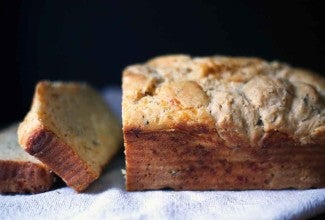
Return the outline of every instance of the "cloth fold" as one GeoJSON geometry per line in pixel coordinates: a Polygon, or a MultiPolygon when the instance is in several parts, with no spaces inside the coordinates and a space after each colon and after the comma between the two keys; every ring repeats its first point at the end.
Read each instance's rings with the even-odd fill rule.
{"type": "MultiPolygon", "coordinates": [[[[123,152],[120,152],[105,169],[102,176],[97,180],[83,193],[77,193],[67,186],[61,186],[48,192],[32,195],[0,195],[0,219],[293,219],[302,219],[311,217],[325,212],[325,189],[295,190],[259,190],[237,191],[172,191],[164,190],[137,192],[125,192],[124,178],[120,170],[125,167],[123,152]]],[[[104,98],[112,108],[114,113],[120,117],[121,113],[121,92],[119,88],[110,87],[103,90],[104,98]]]]}

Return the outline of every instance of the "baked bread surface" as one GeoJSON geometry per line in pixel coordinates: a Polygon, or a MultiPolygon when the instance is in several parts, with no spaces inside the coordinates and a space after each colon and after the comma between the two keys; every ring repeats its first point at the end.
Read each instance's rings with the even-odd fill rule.
{"type": "Polygon", "coordinates": [[[122,111],[126,161],[126,187],[130,190],[153,189],[168,187],[179,189],[264,189],[325,187],[325,79],[309,71],[297,68],[278,62],[270,62],[257,58],[215,56],[194,58],[184,55],[172,55],[155,58],[142,65],[134,65],[126,68],[123,74],[123,92],[122,111]]]}
{"type": "Polygon", "coordinates": [[[0,193],[37,193],[46,191],[50,189],[53,184],[54,180],[54,176],[47,167],[38,160],[27,153],[19,146],[17,138],[17,132],[18,124],[14,124],[0,132],[0,193]]]}
{"type": "Polygon", "coordinates": [[[98,178],[104,166],[115,154],[118,150],[121,137],[119,124],[117,120],[110,111],[100,95],[88,85],[81,83],[70,83],[41,81],[36,87],[32,106],[30,111],[20,125],[18,130],[19,142],[27,152],[36,157],[47,165],[71,187],[78,191],[84,190],[93,181],[98,178]]]}

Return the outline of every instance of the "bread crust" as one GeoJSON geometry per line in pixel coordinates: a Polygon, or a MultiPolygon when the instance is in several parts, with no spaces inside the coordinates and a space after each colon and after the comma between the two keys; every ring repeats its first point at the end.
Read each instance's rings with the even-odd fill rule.
{"type": "Polygon", "coordinates": [[[45,164],[52,168],[53,171],[65,181],[67,185],[79,192],[84,190],[89,184],[99,177],[99,175],[97,175],[89,168],[85,162],[81,160],[79,156],[65,143],[58,138],[54,133],[41,127],[34,129],[26,137],[22,136],[21,140],[22,140],[21,144],[29,154],[33,155],[45,164]]]}
{"type": "Polygon", "coordinates": [[[170,130],[158,131],[141,130],[136,128],[124,128],[126,164],[126,187],[127,191],[169,188],[177,190],[241,190],[250,189],[317,188],[325,187],[325,149],[322,145],[304,146],[293,145],[289,137],[279,134],[270,134],[265,137],[261,148],[252,148],[251,146],[230,148],[216,134],[216,130],[210,130],[202,124],[193,127],[181,126],[170,130]]]}
{"type": "Polygon", "coordinates": [[[54,180],[54,174],[49,171],[46,167],[40,164],[36,164],[31,162],[17,161],[0,161],[0,193],[38,193],[48,191],[52,187],[54,180]]]}

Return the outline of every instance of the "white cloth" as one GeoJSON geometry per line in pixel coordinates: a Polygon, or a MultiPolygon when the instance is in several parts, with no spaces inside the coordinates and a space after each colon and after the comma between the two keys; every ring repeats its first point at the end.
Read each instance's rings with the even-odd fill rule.
{"type": "MultiPolygon", "coordinates": [[[[0,195],[0,219],[293,219],[301,219],[311,217],[325,212],[325,189],[297,190],[267,190],[231,191],[161,191],[125,192],[124,178],[120,171],[125,167],[123,153],[120,153],[106,168],[102,176],[96,181],[84,192],[78,194],[68,187],[64,186],[51,191],[34,195],[0,195]]],[[[105,98],[113,107],[114,112],[120,115],[120,102],[121,94],[118,88],[109,88],[104,91],[105,98]]]]}

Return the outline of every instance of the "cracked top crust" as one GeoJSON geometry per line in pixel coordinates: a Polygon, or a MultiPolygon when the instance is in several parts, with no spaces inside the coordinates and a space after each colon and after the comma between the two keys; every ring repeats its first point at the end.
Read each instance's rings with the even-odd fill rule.
{"type": "Polygon", "coordinates": [[[227,146],[235,147],[239,144],[254,147],[265,145],[265,139],[276,133],[275,137],[284,137],[288,139],[295,145],[308,145],[312,144],[325,145],[325,78],[306,70],[291,67],[285,64],[277,62],[268,62],[258,58],[210,56],[193,58],[185,55],[171,55],[155,58],[142,65],[133,65],[126,68],[123,74],[123,111],[122,115],[124,132],[133,129],[138,129],[142,131],[169,130],[176,129],[180,126],[189,127],[199,125],[215,131],[215,133],[227,146]]]}

